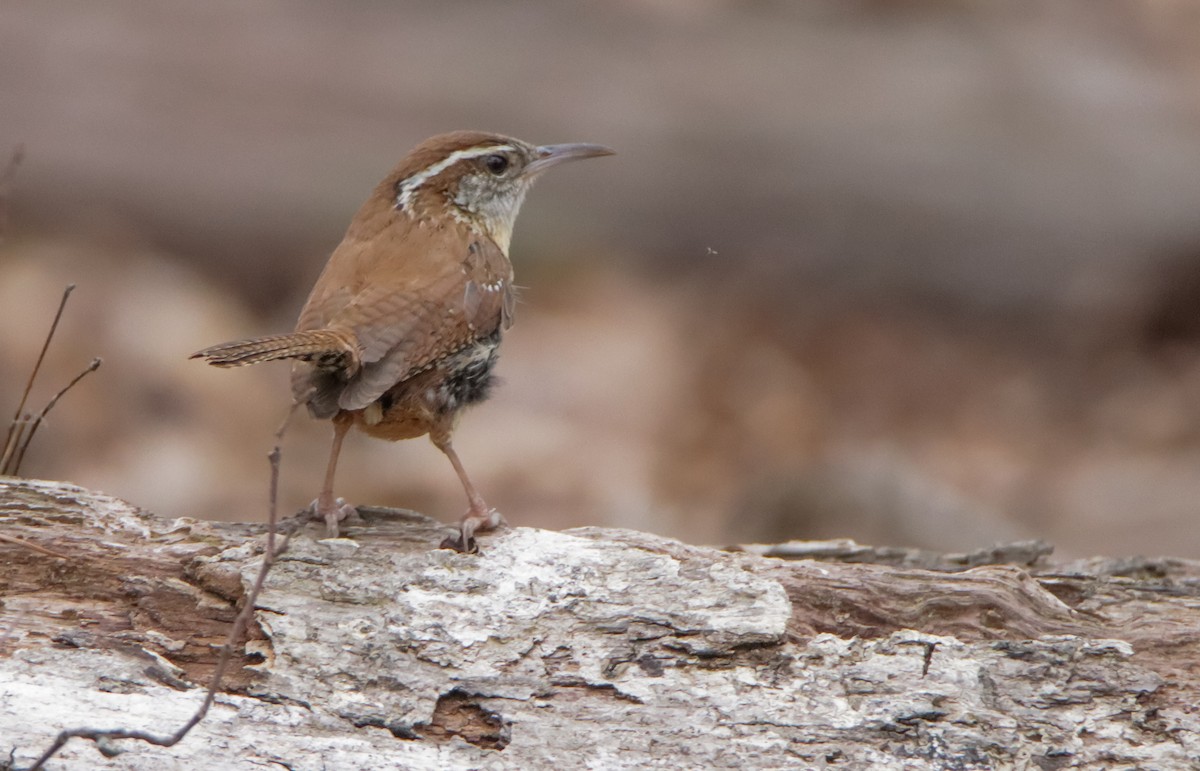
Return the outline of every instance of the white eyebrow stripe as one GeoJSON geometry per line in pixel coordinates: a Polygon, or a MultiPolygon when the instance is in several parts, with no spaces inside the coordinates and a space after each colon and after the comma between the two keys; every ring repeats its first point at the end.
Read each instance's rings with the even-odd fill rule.
{"type": "Polygon", "coordinates": [[[468,159],[503,151],[510,151],[514,149],[511,145],[503,144],[480,147],[476,147],[455,151],[443,159],[416,173],[402,180],[397,189],[396,207],[401,209],[405,208],[418,188],[428,180],[435,177],[461,160],[468,159]]]}

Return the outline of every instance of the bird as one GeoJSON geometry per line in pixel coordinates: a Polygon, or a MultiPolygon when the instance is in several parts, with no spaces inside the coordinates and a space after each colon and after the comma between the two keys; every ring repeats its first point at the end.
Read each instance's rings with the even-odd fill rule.
{"type": "Polygon", "coordinates": [[[305,406],[312,417],[332,421],[333,438],[323,484],[312,508],[332,538],[340,534],[339,524],[356,510],[334,494],[334,478],[344,438],[353,426],[367,435],[393,441],[427,436],[452,464],[470,503],[455,533],[441,545],[469,553],[478,550],[474,534],[507,524],[485,501],[470,480],[451,441],[462,410],[487,398],[492,390],[500,340],[514,320],[517,287],[508,253],[516,217],[533,182],[550,168],[566,162],[615,154],[609,147],[586,143],[534,145],[505,135],[476,131],[457,131],[431,137],[411,150],[375,188],[354,216],[311,291],[292,332],[217,344],[190,355],[218,367],[235,367],[276,360],[292,360],[291,389],[294,402],[305,406]]]}

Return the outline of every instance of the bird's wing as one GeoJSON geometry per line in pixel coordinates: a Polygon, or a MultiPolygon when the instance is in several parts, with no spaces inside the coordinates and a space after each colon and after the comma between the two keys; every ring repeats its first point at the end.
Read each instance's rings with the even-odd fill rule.
{"type": "Polygon", "coordinates": [[[474,342],[491,336],[510,321],[513,301],[511,264],[501,249],[488,238],[473,240],[463,254],[462,244],[435,244],[405,267],[383,262],[367,279],[360,290],[328,319],[327,328],[351,330],[360,349],[361,370],[351,375],[336,399],[340,409],[363,409],[391,387],[474,342]]]}

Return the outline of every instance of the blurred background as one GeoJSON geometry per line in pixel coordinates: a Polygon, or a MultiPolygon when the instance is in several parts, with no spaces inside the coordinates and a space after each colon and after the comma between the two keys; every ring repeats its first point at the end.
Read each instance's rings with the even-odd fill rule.
{"type": "MultiPolygon", "coordinates": [[[[14,409],[64,284],[78,284],[32,400],[36,408],[95,355],[106,363],[60,403],[36,438],[22,472],[98,488],[168,516],[245,520],[264,517],[271,436],[289,404],[286,364],[222,371],[186,359],[193,350],[228,339],[288,330],[321,267],[365,195],[412,146],[429,135],[461,127],[498,131],[539,143],[591,140],[620,153],[548,174],[527,201],[512,248],[524,300],[502,350],[497,396],[464,417],[455,444],[484,495],[515,524],[555,527],[598,524],[640,528],[706,544],[847,536],[874,543],[965,550],[1012,538],[1045,537],[1066,553],[1200,555],[1200,5],[1190,0],[805,0],[626,0],[600,3],[275,0],[0,2],[0,156],[22,143],[27,155],[13,183],[0,259],[0,416],[14,409]]],[[[410,507],[453,522],[466,502],[447,460],[425,440],[391,444],[352,434],[339,469],[338,492],[356,503],[410,507]]],[[[315,497],[328,449],[329,426],[302,418],[284,442],[283,510],[295,511],[315,497]]]]}

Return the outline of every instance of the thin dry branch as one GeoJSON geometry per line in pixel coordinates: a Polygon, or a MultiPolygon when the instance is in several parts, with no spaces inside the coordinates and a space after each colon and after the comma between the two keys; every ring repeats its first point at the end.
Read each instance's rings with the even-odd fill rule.
{"type": "Polygon", "coordinates": [[[32,414],[26,413],[18,413],[11,422],[3,449],[0,453],[0,475],[5,475],[11,460],[16,454],[23,441],[26,432],[33,418],[32,414]]]}
{"type": "MultiPolygon", "coordinates": [[[[58,326],[70,295],[75,288],[75,284],[68,284],[65,288],[52,323],[27,382],[18,405],[14,413],[5,442],[4,454],[0,461],[0,474],[15,474],[15,470],[9,471],[10,464],[18,451],[20,444],[20,434],[24,433],[26,420],[22,416],[33,385],[58,326]]],[[[0,179],[0,190],[4,184],[0,179]]]]}
{"type": "Polygon", "coordinates": [[[282,440],[296,408],[294,404],[275,435],[275,444],[268,456],[270,465],[269,506],[266,543],[262,562],[254,583],[247,595],[221,650],[216,667],[202,703],[189,720],[173,733],[165,736],[158,736],[143,730],[123,728],[101,729],[84,727],[64,730],[59,733],[54,741],[27,771],[38,771],[73,738],[81,738],[93,741],[101,753],[111,758],[123,751],[110,744],[113,740],[134,739],[162,747],[171,747],[179,742],[204,719],[215,700],[236,646],[253,616],[257,600],[270,570],[276,559],[285,552],[291,537],[290,531],[276,548],[278,492],[282,440]]]}
{"type": "Polygon", "coordinates": [[[0,533],[0,541],[20,546],[44,555],[59,559],[70,560],[71,557],[19,538],[10,536],[0,533]]]}
{"type": "Polygon", "coordinates": [[[0,242],[4,239],[8,229],[10,201],[13,179],[14,181],[17,170],[24,158],[25,151],[23,145],[18,144],[13,150],[9,160],[4,169],[0,174],[0,242]]]}
{"type": "Polygon", "coordinates": [[[78,374],[52,398],[34,420],[30,423],[28,431],[24,433],[23,441],[18,444],[18,448],[12,458],[11,467],[3,467],[3,473],[14,476],[18,475],[26,452],[37,430],[47,415],[57,403],[61,397],[87,375],[99,368],[103,360],[98,357],[93,359],[85,369],[78,374]]]}

